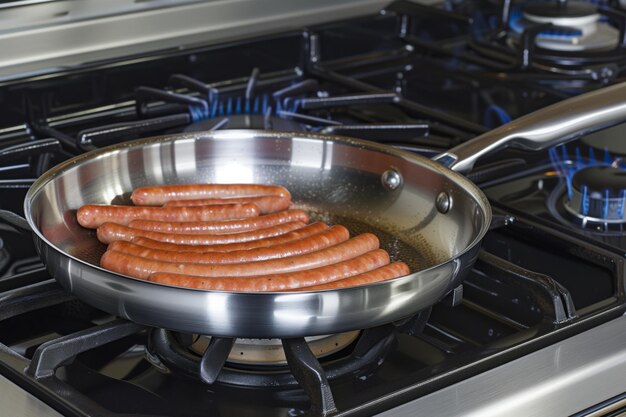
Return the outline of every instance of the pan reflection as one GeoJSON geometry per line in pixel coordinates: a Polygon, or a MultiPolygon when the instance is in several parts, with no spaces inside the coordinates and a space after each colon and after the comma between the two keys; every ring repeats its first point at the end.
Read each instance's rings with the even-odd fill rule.
{"type": "Polygon", "coordinates": [[[239,162],[222,164],[215,173],[215,183],[255,183],[255,177],[253,165],[239,162]]]}
{"type": "Polygon", "coordinates": [[[324,322],[333,319],[336,315],[341,313],[341,301],[337,294],[331,292],[322,297],[317,297],[310,294],[285,294],[285,296],[277,296],[275,299],[275,309],[273,314],[274,318],[277,322],[284,322],[294,326],[319,321],[324,322]],[[309,312],[314,310],[318,311],[314,316],[309,312]]]}
{"type": "Polygon", "coordinates": [[[325,170],[330,170],[332,167],[333,157],[333,146],[332,142],[301,138],[295,138],[292,142],[291,165],[300,167],[319,168],[325,170]]]}

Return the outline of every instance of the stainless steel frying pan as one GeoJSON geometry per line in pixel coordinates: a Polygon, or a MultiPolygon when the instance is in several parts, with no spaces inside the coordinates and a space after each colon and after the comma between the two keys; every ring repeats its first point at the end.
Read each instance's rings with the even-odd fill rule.
{"type": "Polygon", "coordinates": [[[255,337],[290,337],[326,334],[374,326],[400,319],[434,304],[459,283],[475,261],[480,242],[490,226],[491,212],[487,199],[475,185],[453,170],[467,172],[480,156],[509,144],[537,150],[626,119],[626,85],[622,84],[567,100],[516,120],[449,151],[433,161],[383,145],[353,139],[312,134],[240,130],[174,135],[130,142],[84,154],[51,169],[34,183],[24,200],[27,220],[34,232],[36,247],[51,273],[64,288],[86,302],[105,311],[147,325],[186,332],[220,336],[255,337]],[[296,293],[234,293],[170,287],[123,276],[100,268],[97,261],[104,250],[92,231],[81,228],[75,221],[75,209],[87,203],[129,203],[128,193],[136,187],[157,184],[199,182],[234,183],[268,183],[285,185],[292,193],[296,204],[309,210],[319,220],[347,225],[355,233],[368,230],[377,233],[393,258],[405,260],[413,269],[410,275],[386,282],[347,289],[296,293]]]}

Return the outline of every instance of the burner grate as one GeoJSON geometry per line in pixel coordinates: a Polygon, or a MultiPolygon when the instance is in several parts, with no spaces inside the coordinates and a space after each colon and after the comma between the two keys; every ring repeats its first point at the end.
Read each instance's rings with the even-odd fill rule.
{"type": "Polygon", "coordinates": [[[602,22],[602,28],[608,27],[615,32],[614,37],[618,45],[604,50],[578,51],[547,50],[545,39],[569,36],[575,33],[551,23],[526,22],[523,26],[519,24],[519,17],[521,13],[511,1],[502,2],[499,10],[491,5],[476,5],[480,10],[472,10],[470,5],[460,12],[423,6],[404,1],[397,1],[388,6],[386,10],[397,14],[399,22],[398,36],[409,45],[422,50],[431,51],[499,72],[507,72],[502,76],[515,78],[523,71],[532,69],[537,75],[526,72],[522,77],[527,79],[540,78],[545,82],[559,82],[576,79],[602,83],[613,80],[618,76],[626,60],[626,49],[624,33],[626,26],[626,14],[619,10],[606,8],[597,8],[602,22]],[[419,29],[426,24],[425,19],[437,17],[440,25],[446,24],[451,27],[450,33],[464,32],[473,34],[460,48],[458,38],[434,41],[419,35],[419,29]]]}

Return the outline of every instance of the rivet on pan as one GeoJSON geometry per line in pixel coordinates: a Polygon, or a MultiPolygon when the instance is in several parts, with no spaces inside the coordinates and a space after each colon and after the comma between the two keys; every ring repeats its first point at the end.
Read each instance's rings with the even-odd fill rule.
{"type": "Polygon", "coordinates": [[[390,190],[394,190],[401,186],[403,181],[402,175],[397,171],[393,168],[391,168],[382,173],[381,180],[382,184],[386,189],[390,190]]]}
{"type": "Polygon", "coordinates": [[[452,199],[446,192],[442,192],[437,196],[436,201],[436,207],[439,212],[443,214],[447,213],[451,208],[452,206],[452,199]]]}

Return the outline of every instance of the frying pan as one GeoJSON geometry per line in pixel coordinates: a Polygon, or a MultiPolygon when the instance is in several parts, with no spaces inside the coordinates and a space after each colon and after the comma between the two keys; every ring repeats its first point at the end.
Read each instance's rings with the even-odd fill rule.
{"type": "Polygon", "coordinates": [[[557,103],[488,132],[431,160],[372,142],[318,134],[238,130],[172,135],[129,142],[90,152],[60,164],[41,176],[27,192],[24,208],[39,253],[50,272],[65,289],[95,307],[138,323],[178,331],[228,337],[295,337],[328,334],[379,325],[401,319],[434,304],[460,283],[477,258],[480,242],[490,226],[491,212],[487,199],[478,188],[458,172],[468,172],[478,158],[508,144],[535,151],[626,119],[626,84],[619,84],[557,103]],[[232,183],[267,183],[284,185],[291,191],[296,204],[308,210],[318,220],[347,225],[353,233],[373,230],[394,259],[402,259],[411,266],[412,274],[385,282],[337,290],[273,293],[242,293],[198,290],[168,286],[123,276],[100,268],[97,261],[104,250],[92,230],[85,230],[76,223],[75,210],[86,203],[129,203],[129,191],[144,185],[199,182],[232,183]]]}

